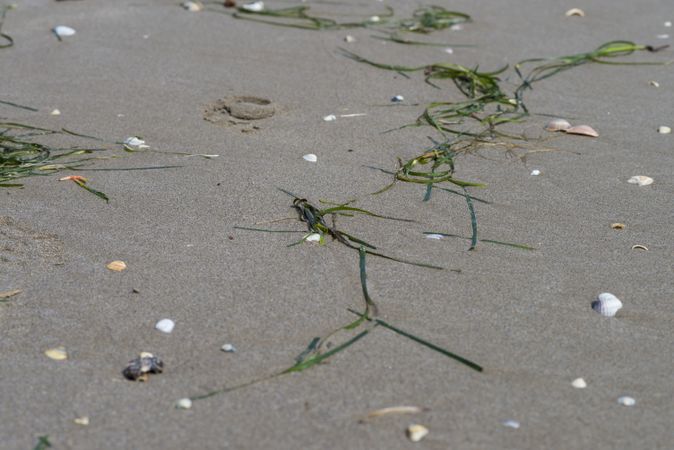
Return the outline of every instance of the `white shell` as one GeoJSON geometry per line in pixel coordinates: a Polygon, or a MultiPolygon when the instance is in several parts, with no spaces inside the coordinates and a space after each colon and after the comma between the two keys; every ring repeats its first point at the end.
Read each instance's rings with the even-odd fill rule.
{"type": "Polygon", "coordinates": [[[237,351],[234,345],[233,345],[229,343],[225,343],[221,348],[222,351],[224,352],[233,353],[237,351]]]}
{"type": "Polygon", "coordinates": [[[648,251],[648,248],[645,246],[640,244],[636,244],[631,247],[632,250],[639,250],[648,251]]]}
{"type": "Polygon", "coordinates": [[[427,234],[426,237],[426,239],[440,240],[444,238],[445,237],[441,234],[427,234]]]}
{"type": "Polygon", "coordinates": [[[618,311],[623,307],[622,303],[617,297],[610,293],[601,293],[597,298],[591,305],[592,309],[604,316],[609,317],[615,316],[618,311]]]}
{"type": "Polygon", "coordinates": [[[317,156],[314,154],[307,154],[303,156],[303,159],[309,162],[317,162],[317,156]]]}
{"type": "Polygon", "coordinates": [[[582,378],[577,378],[571,383],[574,388],[579,389],[583,389],[587,387],[587,385],[586,381],[582,378]]]}
{"type": "Polygon", "coordinates": [[[49,349],[44,352],[46,356],[53,360],[60,361],[68,359],[68,355],[66,349],[63,347],[56,347],[58,348],[49,349]]]}
{"type": "Polygon", "coordinates": [[[669,134],[673,131],[672,130],[670,127],[666,126],[661,126],[658,128],[658,132],[661,134],[669,134]]]}
{"type": "Polygon", "coordinates": [[[407,428],[406,433],[411,442],[418,442],[422,440],[429,432],[429,431],[425,426],[417,424],[412,424],[407,428]]]}
{"type": "Polygon", "coordinates": [[[335,121],[336,120],[336,116],[332,114],[323,117],[323,120],[327,122],[335,121]]]}
{"type": "Polygon", "coordinates": [[[452,31],[459,31],[463,30],[463,25],[459,24],[453,24],[455,25],[451,25],[449,29],[452,31]]]}
{"type": "Polygon", "coordinates": [[[573,134],[593,137],[597,137],[599,136],[598,132],[591,127],[586,125],[579,125],[577,126],[573,126],[565,130],[567,134],[573,134]]]}
{"type": "Polygon", "coordinates": [[[651,184],[655,181],[651,178],[646,176],[640,175],[636,175],[638,176],[634,176],[627,180],[628,183],[632,184],[636,184],[640,186],[646,186],[651,184]]]}
{"type": "Polygon", "coordinates": [[[309,234],[305,239],[305,241],[310,242],[320,242],[321,238],[321,235],[318,233],[311,233],[313,234],[309,234]]]}
{"type": "Polygon", "coordinates": [[[571,8],[573,9],[569,9],[565,14],[567,17],[576,16],[584,17],[585,15],[585,13],[582,9],[578,8],[571,8]]]}
{"type": "Polygon", "coordinates": [[[129,137],[125,139],[124,144],[125,144],[132,147],[136,147],[140,149],[146,148],[150,148],[146,144],[144,140],[134,136],[133,137],[129,137]]]}
{"type": "Polygon", "coordinates": [[[180,398],[176,403],[175,407],[178,409],[190,409],[192,406],[192,401],[188,398],[180,398]]]}
{"type": "Polygon", "coordinates": [[[554,118],[548,122],[544,128],[547,131],[565,131],[569,129],[572,125],[567,120],[560,118],[554,118]]]}
{"type": "Polygon", "coordinates": [[[455,51],[451,48],[449,47],[444,49],[444,52],[448,54],[453,54],[454,52],[455,51]]]}
{"type": "Polygon", "coordinates": [[[120,272],[126,270],[127,266],[125,262],[120,260],[116,260],[111,262],[106,265],[106,268],[112,271],[120,272]]]}
{"type": "Polygon", "coordinates": [[[155,328],[160,331],[168,334],[172,332],[175,326],[175,323],[170,319],[163,319],[156,323],[155,328]]]}
{"type": "Polygon", "coordinates": [[[537,176],[541,174],[541,171],[537,169],[535,169],[529,174],[532,176],[537,176]]]}
{"type": "Polygon", "coordinates": [[[381,20],[379,16],[371,16],[369,19],[370,22],[380,22],[380,20],[381,20]]]}
{"type": "Polygon", "coordinates": [[[634,398],[627,396],[623,396],[617,399],[618,403],[624,406],[633,406],[636,404],[636,400],[634,398]]]}
{"type": "Polygon", "coordinates": [[[391,102],[400,102],[404,101],[404,97],[401,95],[397,95],[391,98],[391,102]]]}
{"type": "Polygon", "coordinates": [[[520,428],[520,424],[518,421],[510,419],[511,420],[506,420],[502,422],[502,424],[503,426],[515,429],[519,429],[520,428]]]}
{"type": "Polygon", "coordinates": [[[60,25],[62,26],[56,26],[53,30],[53,31],[57,36],[62,37],[67,37],[72,36],[76,34],[76,30],[70,27],[60,25]]]}
{"type": "Polygon", "coordinates": [[[256,1],[256,2],[245,4],[241,6],[242,9],[253,12],[260,12],[264,10],[264,3],[261,1],[256,1]]]}
{"type": "Polygon", "coordinates": [[[344,41],[348,43],[352,43],[356,41],[356,38],[354,36],[348,35],[344,38],[344,41]]]}
{"type": "Polygon", "coordinates": [[[50,115],[56,116],[61,115],[61,114],[60,110],[56,109],[55,109],[51,111],[50,115]]]}
{"type": "Polygon", "coordinates": [[[185,9],[192,12],[197,12],[203,10],[203,6],[200,2],[188,1],[181,4],[181,6],[185,9]]]}
{"type": "Polygon", "coordinates": [[[659,82],[653,80],[649,82],[650,85],[656,87],[656,88],[660,87],[660,86],[659,82]]]}

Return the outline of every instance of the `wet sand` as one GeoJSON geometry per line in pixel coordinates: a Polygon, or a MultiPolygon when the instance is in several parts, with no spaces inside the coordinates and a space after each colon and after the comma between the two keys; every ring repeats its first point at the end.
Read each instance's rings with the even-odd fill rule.
{"type": "MultiPolygon", "coordinates": [[[[36,113],[0,105],[0,118],[45,127],[66,128],[112,140],[141,135],[154,149],[221,155],[212,160],[149,152],[96,163],[96,169],[181,165],[167,170],[80,172],[111,198],[109,205],[56,175],[26,179],[25,188],[0,190],[0,290],[23,289],[0,307],[1,448],[30,449],[46,434],[55,448],[94,449],[411,448],[403,430],[412,422],[431,429],[419,448],[492,449],[561,449],[670,448],[673,437],[672,328],[674,317],[672,274],[674,140],[656,132],[658,125],[673,126],[674,74],[672,67],[586,65],[539,83],[525,98],[532,112],[556,115],[593,126],[601,137],[553,136],[542,145],[558,151],[531,153],[524,162],[495,150],[457,158],[457,177],[488,184],[472,193],[492,203],[475,203],[481,238],[531,244],[534,252],[483,243],[469,253],[467,240],[426,240],[424,230],[471,236],[465,199],[437,191],[430,202],[422,202],[424,187],[405,184],[356,204],[380,213],[416,219],[412,224],[361,217],[340,219],[341,226],[393,255],[461,269],[461,273],[432,271],[371,257],[368,261],[368,288],[386,320],[485,366],[480,374],[381,328],[322,366],[198,402],[185,412],[174,408],[176,400],[285,370],[312,339],[354,319],[346,308],[362,308],[357,252],[338,244],[286,246],[303,235],[257,233],[233,228],[295,215],[282,188],[313,200],[344,201],[384,187],[391,177],[370,167],[395,170],[396,158],[411,159],[430,145],[428,126],[382,133],[414,121],[427,102],[462,98],[448,82],[438,91],[416,74],[408,78],[351,61],[338,53],[339,46],[380,61],[416,65],[445,60],[489,70],[526,58],[577,53],[618,38],[654,45],[672,42],[655,36],[673,32],[662,23],[674,17],[669,1],[583,1],[586,17],[566,18],[563,12],[577,4],[533,1],[440,3],[474,17],[461,31],[444,31],[430,36],[434,41],[475,45],[447,55],[442,48],[403,46],[370,39],[370,29],[318,32],[258,24],[211,12],[189,13],[170,0],[62,1],[23,0],[9,13],[3,31],[16,39],[14,48],[0,50],[0,99],[40,108],[36,113]],[[241,125],[219,126],[203,119],[204,111],[220,98],[249,94],[274,101],[278,112],[244,133],[241,125]],[[143,384],[124,380],[120,371],[142,350],[162,357],[166,370],[143,384]],[[430,410],[414,416],[382,417],[364,425],[358,422],[369,410],[396,405],[419,405],[430,410]],[[590,302],[605,290],[621,298],[625,307],[611,320],[590,310],[590,302]],[[72,26],[78,34],[59,43],[49,30],[56,25],[72,26]],[[62,344],[70,352],[68,361],[51,361],[42,352],[62,344]],[[164,317],[176,321],[175,331],[166,336],[153,328],[164,317]],[[625,181],[633,175],[650,175],[656,183],[641,188],[625,181]],[[112,260],[125,260],[129,269],[117,274],[104,268],[112,260]],[[325,123],[323,115],[368,114],[325,123]],[[620,406],[616,400],[625,394],[636,398],[636,406],[620,406]],[[570,382],[582,376],[588,388],[574,389],[570,382]],[[404,105],[389,106],[393,95],[404,95],[404,105]],[[501,425],[508,418],[521,422],[518,430],[501,425]],[[91,418],[88,427],[72,423],[81,415],[91,418]],[[239,350],[232,354],[219,350],[228,341],[239,350]],[[301,159],[308,152],[318,155],[315,165],[301,159]],[[627,224],[623,232],[610,229],[613,221],[627,224]],[[650,251],[630,250],[641,243],[650,251]]],[[[541,127],[549,118],[534,114],[514,130],[548,137],[541,127]]],[[[670,48],[657,55],[635,55],[631,60],[674,60],[670,48]]],[[[404,1],[391,1],[397,13],[405,17],[415,8],[404,1]]],[[[289,220],[268,226],[303,231],[303,224],[289,220]]],[[[357,7],[366,17],[381,10],[380,2],[357,7]]],[[[83,142],[59,136],[54,142],[71,145],[83,142]]],[[[518,83],[511,70],[506,87],[518,83]]]]}

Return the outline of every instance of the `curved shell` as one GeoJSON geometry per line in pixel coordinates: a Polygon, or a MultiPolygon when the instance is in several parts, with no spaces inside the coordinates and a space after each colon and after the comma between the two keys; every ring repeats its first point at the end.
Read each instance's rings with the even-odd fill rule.
{"type": "Polygon", "coordinates": [[[623,307],[622,303],[617,297],[610,293],[601,293],[597,298],[591,305],[593,310],[597,312],[606,317],[611,317],[615,316],[618,311],[623,307]]]}
{"type": "Polygon", "coordinates": [[[634,176],[627,180],[628,183],[632,184],[636,184],[640,186],[646,186],[651,184],[655,181],[650,177],[641,175],[636,175],[638,176],[634,176]]]}
{"type": "Polygon", "coordinates": [[[583,17],[585,16],[585,12],[582,9],[578,8],[574,8],[567,10],[565,14],[567,17],[576,16],[583,17]]]}
{"type": "Polygon", "coordinates": [[[127,265],[122,261],[118,260],[108,263],[106,266],[109,270],[114,271],[120,272],[126,269],[127,265]]]}
{"type": "Polygon", "coordinates": [[[317,162],[317,156],[314,154],[307,154],[303,156],[303,159],[309,162],[317,162]]]}
{"type": "Polygon", "coordinates": [[[61,25],[54,28],[53,27],[53,32],[59,37],[68,37],[72,36],[76,34],[76,30],[70,27],[61,25]]]}
{"type": "Polygon", "coordinates": [[[574,126],[569,128],[565,130],[567,134],[573,134],[586,136],[593,137],[597,137],[599,136],[598,132],[591,127],[586,125],[580,125],[574,126]]]}
{"type": "Polygon", "coordinates": [[[406,433],[411,442],[418,442],[422,440],[429,432],[429,431],[425,426],[417,424],[413,424],[407,428],[406,433]]]}
{"type": "Polygon", "coordinates": [[[572,127],[570,123],[566,120],[561,118],[556,118],[551,120],[545,125],[544,130],[554,132],[561,131],[565,131],[572,127]]]}

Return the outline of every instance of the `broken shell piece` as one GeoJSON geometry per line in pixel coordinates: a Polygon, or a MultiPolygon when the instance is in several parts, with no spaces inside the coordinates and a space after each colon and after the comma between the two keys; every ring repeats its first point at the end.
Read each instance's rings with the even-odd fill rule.
{"type": "Polygon", "coordinates": [[[356,41],[356,38],[354,36],[348,35],[346,37],[345,35],[344,41],[348,43],[352,43],[356,41]]]}
{"type": "Polygon", "coordinates": [[[90,422],[89,419],[89,417],[85,416],[81,417],[79,417],[74,419],[73,422],[76,424],[84,426],[88,426],[90,422]]]}
{"type": "Polygon", "coordinates": [[[192,401],[188,398],[180,398],[176,403],[175,407],[178,409],[190,409],[192,406],[192,401]]]}
{"type": "Polygon", "coordinates": [[[574,16],[578,16],[583,17],[585,16],[585,12],[582,9],[578,8],[573,8],[566,11],[565,16],[569,17],[574,16]]]}
{"type": "Polygon", "coordinates": [[[520,424],[519,422],[515,420],[510,419],[502,422],[502,424],[503,426],[515,429],[519,429],[520,428],[520,424]]]}
{"type": "Polygon", "coordinates": [[[611,226],[612,229],[617,230],[622,230],[625,228],[625,224],[621,223],[612,223],[611,226]]]}
{"type": "Polygon", "coordinates": [[[394,406],[380,409],[373,411],[367,414],[366,418],[370,419],[386,415],[395,414],[411,414],[420,413],[426,410],[420,407],[414,406],[394,406]]]}
{"type": "Polygon", "coordinates": [[[444,238],[445,237],[441,234],[427,234],[426,237],[426,239],[440,240],[444,238]]]}
{"type": "Polygon", "coordinates": [[[310,242],[320,242],[321,240],[321,235],[318,233],[310,233],[305,239],[305,241],[310,242]]]}
{"type": "Polygon", "coordinates": [[[126,269],[127,267],[126,263],[122,261],[118,260],[116,260],[107,264],[106,267],[110,270],[120,272],[126,269]]]}
{"type": "Polygon", "coordinates": [[[336,120],[336,116],[332,114],[323,117],[323,120],[327,122],[334,121],[336,120]]]}
{"type": "Polygon", "coordinates": [[[653,80],[649,82],[650,85],[656,87],[656,88],[660,87],[660,86],[659,82],[653,80]]]}
{"type": "Polygon", "coordinates": [[[156,323],[155,328],[160,331],[168,334],[172,332],[175,326],[175,322],[170,319],[163,319],[156,323]]]}
{"type": "Polygon", "coordinates": [[[615,316],[618,311],[623,307],[622,303],[617,297],[610,293],[601,293],[597,298],[591,305],[592,309],[606,317],[611,317],[615,316]]]}
{"type": "Polygon", "coordinates": [[[182,3],[181,6],[185,9],[192,12],[197,12],[202,10],[204,5],[199,2],[189,1],[186,2],[182,3]]]}
{"type": "Polygon", "coordinates": [[[260,12],[264,10],[264,3],[261,1],[255,1],[257,2],[249,3],[245,4],[241,6],[241,8],[247,11],[254,12],[260,12]]]}
{"type": "Polygon", "coordinates": [[[303,159],[309,162],[317,162],[317,156],[314,154],[307,154],[303,156],[303,159]]]}
{"type": "Polygon", "coordinates": [[[648,248],[646,246],[638,244],[631,246],[632,251],[633,250],[639,250],[648,251],[648,248]]]}
{"type": "Polygon", "coordinates": [[[134,136],[133,137],[129,137],[125,139],[124,144],[125,144],[132,147],[136,147],[139,149],[149,148],[150,147],[144,143],[146,142],[142,139],[134,136]]]}
{"type": "Polygon", "coordinates": [[[624,406],[633,406],[636,404],[636,400],[634,398],[627,396],[623,396],[617,399],[618,403],[624,406]]]}
{"type": "Polygon", "coordinates": [[[535,169],[529,174],[532,176],[537,176],[541,174],[541,171],[537,169],[535,169]]]}
{"type": "Polygon", "coordinates": [[[398,103],[404,101],[404,97],[401,95],[397,95],[391,98],[391,102],[398,103]]]}
{"type": "Polygon", "coordinates": [[[661,134],[669,134],[673,131],[672,130],[670,127],[666,126],[661,126],[658,128],[658,132],[661,134]]]}
{"type": "Polygon", "coordinates": [[[579,389],[583,389],[587,387],[587,384],[583,378],[577,378],[571,383],[574,388],[579,389]]]}
{"type": "Polygon", "coordinates": [[[636,184],[640,186],[646,186],[651,184],[655,181],[653,179],[647,176],[637,175],[638,176],[634,176],[627,180],[628,183],[632,184],[636,184]]]}
{"type": "Polygon", "coordinates": [[[579,125],[577,126],[573,126],[565,130],[567,134],[573,134],[594,137],[598,137],[599,135],[594,129],[589,126],[585,125],[579,125]]]}
{"type": "Polygon", "coordinates": [[[63,347],[56,347],[56,348],[45,350],[45,355],[51,359],[58,361],[65,360],[69,357],[68,356],[66,349],[63,347]]]}
{"type": "Polygon", "coordinates": [[[50,113],[50,115],[56,116],[61,115],[61,114],[60,110],[56,109],[53,109],[50,113]]]}
{"type": "Polygon", "coordinates": [[[406,434],[410,441],[414,442],[418,442],[422,440],[430,431],[422,425],[414,424],[407,427],[406,434]]]}
{"type": "Polygon", "coordinates": [[[147,374],[159,374],[163,372],[164,365],[162,361],[151,353],[146,352],[142,352],[139,357],[129,362],[127,366],[122,373],[128,379],[134,381],[147,381],[147,374]]]}
{"type": "Polygon", "coordinates": [[[567,120],[560,118],[556,118],[549,121],[544,128],[547,131],[555,132],[558,131],[565,131],[571,128],[571,124],[567,120]]]}
{"type": "Polygon", "coordinates": [[[60,25],[62,26],[57,26],[52,30],[56,35],[59,38],[72,36],[76,34],[76,30],[70,27],[60,25]]]}
{"type": "Polygon", "coordinates": [[[221,348],[221,349],[223,352],[234,353],[237,351],[233,344],[225,343],[221,348]]]}

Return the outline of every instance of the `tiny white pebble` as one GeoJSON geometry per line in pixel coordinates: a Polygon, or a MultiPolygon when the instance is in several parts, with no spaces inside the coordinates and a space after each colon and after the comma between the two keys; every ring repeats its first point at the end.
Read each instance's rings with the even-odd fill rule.
{"type": "Polygon", "coordinates": [[[323,117],[323,120],[327,122],[334,121],[336,120],[336,116],[332,114],[323,117]]]}
{"type": "Polygon", "coordinates": [[[404,97],[401,95],[397,95],[391,98],[391,102],[397,103],[400,102],[404,101],[404,97]]]}
{"type": "Polygon", "coordinates": [[[426,239],[440,240],[444,238],[445,237],[441,234],[427,234],[426,237],[426,239]]]}
{"type": "Polygon", "coordinates": [[[160,331],[168,334],[172,332],[175,326],[175,323],[170,319],[161,319],[155,326],[155,328],[160,331]]]}
{"type": "Polygon", "coordinates": [[[661,134],[669,134],[673,131],[672,130],[670,127],[666,126],[661,126],[658,128],[658,132],[661,134]]]}
{"type": "Polygon", "coordinates": [[[192,406],[192,401],[188,398],[182,398],[177,401],[175,405],[177,409],[190,409],[192,406]]]}
{"type": "Polygon", "coordinates": [[[574,388],[579,389],[583,389],[587,387],[587,385],[586,381],[582,378],[577,378],[571,383],[574,388]]]}
{"type": "Polygon", "coordinates": [[[51,111],[50,115],[56,116],[61,115],[61,113],[59,109],[55,109],[51,111]]]}
{"type": "Polygon", "coordinates": [[[62,26],[56,26],[53,30],[53,31],[57,36],[62,37],[67,37],[72,36],[76,34],[76,30],[70,27],[60,25],[62,26]]]}
{"type": "Polygon", "coordinates": [[[318,233],[312,233],[307,236],[305,240],[308,242],[320,242],[321,238],[321,235],[318,233]]]}
{"type": "Polygon", "coordinates": [[[317,156],[314,154],[307,154],[303,156],[303,159],[309,162],[317,162],[317,156]]]}
{"type": "Polygon", "coordinates": [[[660,87],[660,84],[656,81],[653,80],[649,82],[650,85],[656,87],[656,88],[660,87]]]}
{"type": "Polygon", "coordinates": [[[655,36],[659,39],[669,39],[669,34],[658,34],[660,35],[655,36]]]}
{"type": "Polygon", "coordinates": [[[670,21],[666,21],[665,23],[664,21],[664,26],[667,27],[672,27],[672,22],[670,21]]]}
{"type": "Polygon", "coordinates": [[[532,176],[537,176],[541,174],[541,171],[537,169],[535,169],[529,174],[532,176]]]}
{"type": "Polygon", "coordinates": [[[450,25],[450,30],[454,31],[458,31],[463,30],[463,26],[460,24],[455,24],[451,26],[450,25]]]}
{"type": "Polygon", "coordinates": [[[227,343],[221,347],[221,350],[224,352],[232,353],[236,352],[236,349],[233,344],[227,343]]]}
{"type": "Polygon", "coordinates": [[[515,429],[519,429],[520,428],[520,424],[518,421],[514,420],[506,420],[502,422],[502,424],[503,426],[515,429]]]}
{"type": "Polygon", "coordinates": [[[380,20],[381,20],[379,16],[373,16],[369,18],[369,21],[372,22],[380,22],[380,20]]]}
{"type": "Polygon", "coordinates": [[[634,398],[627,396],[623,396],[619,398],[618,399],[618,403],[624,406],[633,406],[636,404],[636,400],[634,398]]]}
{"type": "Polygon", "coordinates": [[[448,54],[453,54],[454,52],[454,50],[453,49],[448,47],[448,48],[443,49],[445,50],[443,51],[448,54]]]}
{"type": "Polygon", "coordinates": [[[344,41],[348,43],[352,43],[356,41],[356,38],[354,36],[348,35],[344,38],[344,41]]]}

